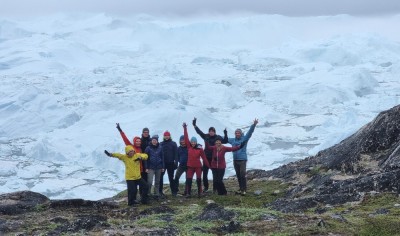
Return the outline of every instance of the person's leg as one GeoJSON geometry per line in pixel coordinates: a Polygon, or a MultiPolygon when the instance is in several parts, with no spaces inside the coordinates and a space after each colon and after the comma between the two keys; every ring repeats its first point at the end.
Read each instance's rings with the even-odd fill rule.
{"type": "Polygon", "coordinates": [[[131,206],[135,204],[135,201],[134,196],[135,196],[133,191],[134,187],[136,187],[133,180],[126,180],[127,185],[128,201],[128,206],[131,206]]]}
{"type": "MultiPolygon", "coordinates": [[[[147,183],[147,172],[143,171],[142,173],[141,171],[141,177],[143,180],[144,181],[147,183]]],[[[142,190],[143,191],[141,187],[139,185],[139,194],[142,195],[143,194],[142,190]]],[[[148,187],[145,188],[148,189],[148,187]]]]}
{"type": "Polygon", "coordinates": [[[218,190],[217,175],[216,169],[214,168],[211,169],[211,170],[213,178],[212,183],[213,181],[213,193],[217,192],[218,190]]]}
{"type": "Polygon", "coordinates": [[[155,184],[154,191],[154,195],[160,196],[160,190],[159,192],[160,186],[160,181],[162,173],[161,169],[157,169],[156,171],[155,169],[155,181],[154,186],[155,184]]]}
{"type": "Polygon", "coordinates": [[[204,164],[202,168],[203,172],[203,179],[204,191],[207,192],[209,187],[208,178],[208,176],[209,168],[205,165],[204,164]]]}
{"type": "Polygon", "coordinates": [[[173,192],[174,188],[174,177],[175,167],[174,163],[173,163],[169,164],[169,165],[167,169],[168,179],[169,180],[171,193],[173,192]]]}
{"type": "Polygon", "coordinates": [[[141,198],[141,203],[146,204],[148,203],[148,185],[146,181],[141,178],[142,179],[137,180],[138,184],[139,184],[139,188],[142,189],[141,198]]]}
{"type": "Polygon", "coordinates": [[[186,186],[185,191],[190,198],[191,195],[192,180],[194,173],[194,168],[190,167],[187,167],[186,178],[186,184],[185,184],[186,186]]]}
{"type": "Polygon", "coordinates": [[[159,182],[159,186],[158,191],[159,191],[159,195],[163,195],[163,181],[164,175],[166,171],[164,168],[164,172],[160,172],[159,182]]]}
{"type": "Polygon", "coordinates": [[[196,181],[198,189],[198,197],[201,197],[202,192],[203,194],[201,180],[202,168],[198,167],[200,168],[195,168],[196,176],[196,181]]]}
{"type": "Polygon", "coordinates": [[[241,161],[234,160],[233,164],[234,166],[235,172],[239,186],[239,190],[237,191],[236,192],[236,193],[240,193],[241,191],[241,187],[240,172],[240,167],[239,162],[241,161]]]}
{"type": "Polygon", "coordinates": [[[148,192],[146,193],[151,194],[151,192],[153,181],[154,176],[155,172],[153,169],[149,169],[147,176],[148,192]]]}
{"type": "Polygon", "coordinates": [[[242,161],[242,163],[240,165],[241,185],[242,183],[241,189],[243,191],[241,192],[245,194],[247,190],[247,186],[246,173],[246,167],[247,161],[242,161]]]}
{"type": "Polygon", "coordinates": [[[226,195],[227,193],[227,191],[223,181],[224,176],[225,172],[225,169],[218,169],[218,175],[219,183],[220,193],[218,194],[222,195],[226,195]]]}
{"type": "Polygon", "coordinates": [[[172,194],[176,194],[175,195],[179,192],[179,180],[181,176],[184,172],[184,167],[180,165],[180,167],[179,165],[176,171],[175,176],[175,177],[173,181],[173,189],[172,194]]]}

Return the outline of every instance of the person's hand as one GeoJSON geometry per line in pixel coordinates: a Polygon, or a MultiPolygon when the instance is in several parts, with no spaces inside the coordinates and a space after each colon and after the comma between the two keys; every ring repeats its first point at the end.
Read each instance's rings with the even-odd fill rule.
{"type": "Polygon", "coordinates": [[[258,119],[254,119],[254,125],[257,125],[258,123],[258,119]]]}
{"type": "Polygon", "coordinates": [[[104,152],[107,156],[111,157],[112,156],[111,153],[110,153],[106,150],[104,150],[104,152]]]}
{"type": "Polygon", "coordinates": [[[120,133],[121,132],[123,131],[121,129],[119,123],[116,123],[116,127],[120,133]]]}
{"type": "Polygon", "coordinates": [[[145,172],[148,173],[149,171],[149,169],[145,169],[145,172]]]}
{"type": "Polygon", "coordinates": [[[184,122],[182,126],[185,128],[187,127],[187,124],[184,122]]]}
{"type": "Polygon", "coordinates": [[[161,172],[164,172],[166,170],[162,169],[161,168],[161,172]]]}
{"type": "Polygon", "coordinates": [[[192,122],[193,126],[196,127],[196,122],[197,118],[195,116],[192,122]]]}
{"type": "Polygon", "coordinates": [[[224,135],[227,136],[227,130],[226,127],[223,131],[224,135]]]}

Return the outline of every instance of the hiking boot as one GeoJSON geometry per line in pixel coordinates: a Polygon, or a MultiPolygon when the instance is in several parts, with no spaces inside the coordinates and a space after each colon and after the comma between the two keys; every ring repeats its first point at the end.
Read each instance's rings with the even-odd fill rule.
{"type": "Polygon", "coordinates": [[[240,195],[245,196],[246,195],[246,191],[244,191],[240,193],[242,194],[240,195]]]}
{"type": "Polygon", "coordinates": [[[208,188],[205,188],[203,191],[203,193],[207,193],[209,191],[208,188]]]}
{"type": "Polygon", "coordinates": [[[238,195],[242,194],[242,191],[241,190],[237,190],[236,192],[235,190],[235,194],[239,194],[238,195]]]}

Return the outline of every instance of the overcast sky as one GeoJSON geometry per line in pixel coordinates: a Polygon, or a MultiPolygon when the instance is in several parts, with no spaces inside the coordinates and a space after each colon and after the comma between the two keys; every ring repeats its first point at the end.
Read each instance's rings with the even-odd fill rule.
{"type": "Polygon", "coordinates": [[[306,16],[347,14],[354,15],[377,15],[400,14],[400,0],[0,0],[0,16],[37,16],[61,12],[81,11],[98,12],[103,12],[115,14],[132,14],[143,13],[153,15],[174,15],[183,16],[203,14],[227,14],[241,12],[251,12],[265,14],[278,14],[292,16],[306,16]]]}

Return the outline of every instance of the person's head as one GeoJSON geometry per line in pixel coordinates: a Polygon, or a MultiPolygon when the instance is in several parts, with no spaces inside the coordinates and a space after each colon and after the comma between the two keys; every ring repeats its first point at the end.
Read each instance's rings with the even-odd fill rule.
{"type": "Polygon", "coordinates": [[[191,146],[194,147],[197,145],[197,138],[196,137],[192,137],[190,141],[191,142],[191,146]]]}
{"type": "Polygon", "coordinates": [[[158,135],[153,135],[151,138],[151,142],[153,145],[157,145],[158,143],[158,137],[159,139],[158,135]]]}
{"type": "Polygon", "coordinates": [[[142,137],[146,137],[145,138],[149,137],[149,130],[146,126],[144,129],[143,127],[142,133],[142,137]]]}
{"type": "Polygon", "coordinates": [[[141,141],[140,137],[136,136],[135,138],[134,136],[133,143],[136,148],[137,147],[141,147],[141,141]]]}
{"type": "Polygon", "coordinates": [[[179,142],[180,140],[180,145],[184,147],[186,146],[185,140],[184,139],[184,135],[181,135],[180,138],[179,142]]]}
{"type": "Polygon", "coordinates": [[[128,144],[125,148],[125,151],[128,156],[129,157],[133,157],[133,156],[135,153],[133,146],[129,145],[128,144]]]}
{"type": "Polygon", "coordinates": [[[165,131],[163,135],[164,140],[168,140],[172,137],[169,136],[171,136],[169,131],[165,131]]]}
{"type": "Polygon", "coordinates": [[[216,133],[216,131],[214,127],[210,127],[209,130],[209,134],[210,136],[214,136],[216,133]]]}
{"type": "Polygon", "coordinates": [[[242,130],[238,128],[238,129],[235,130],[235,136],[236,138],[240,138],[242,135],[242,130]]]}
{"type": "Polygon", "coordinates": [[[218,148],[219,147],[222,145],[222,139],[219,135],[216,139],[215,144],[218,148]]]}

